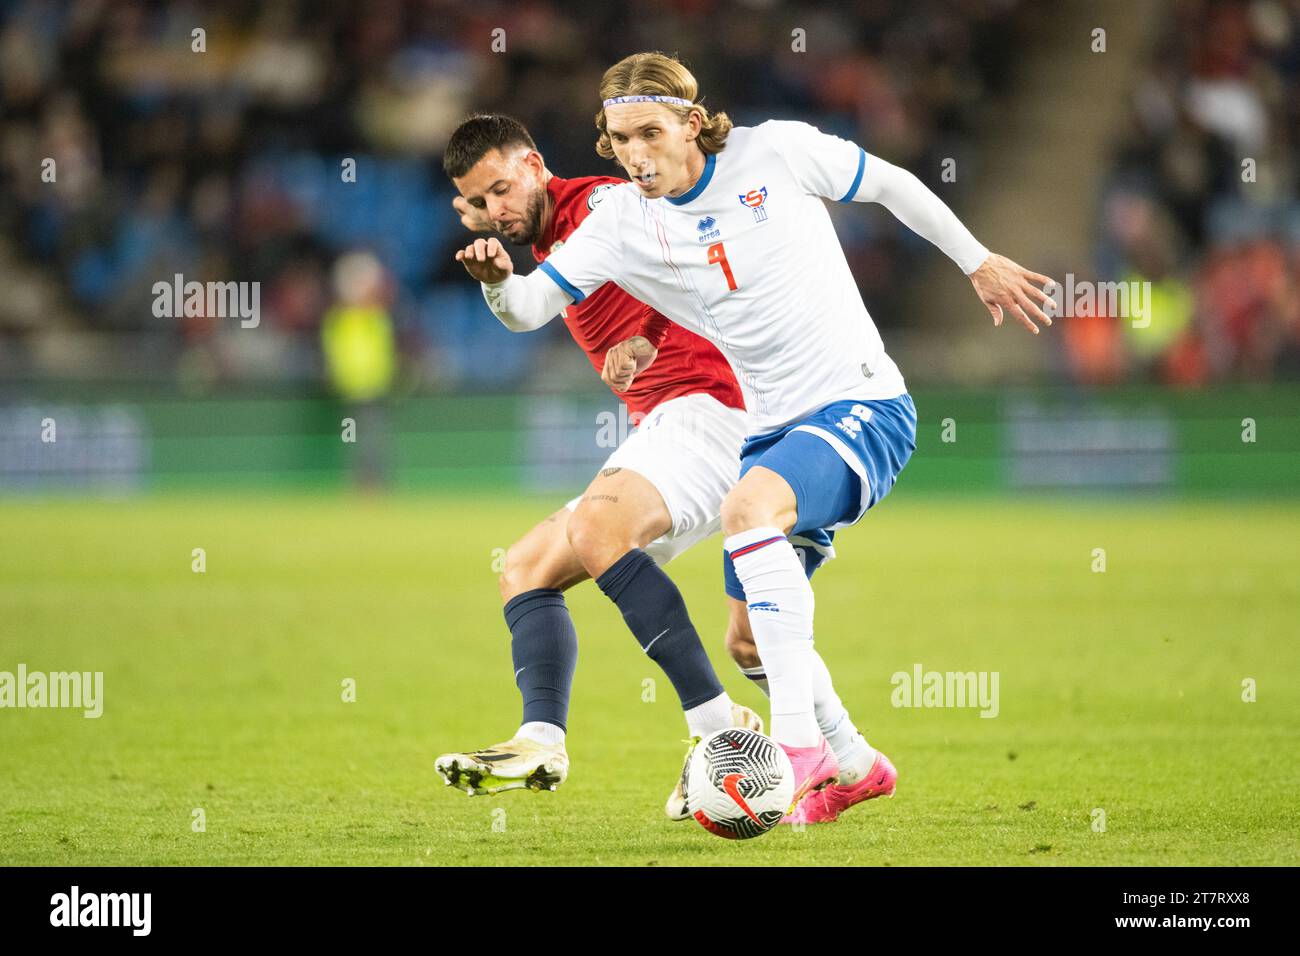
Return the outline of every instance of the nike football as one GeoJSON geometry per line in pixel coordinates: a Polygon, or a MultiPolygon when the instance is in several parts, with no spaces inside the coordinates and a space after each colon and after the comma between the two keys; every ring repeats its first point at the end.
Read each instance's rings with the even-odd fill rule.
{"type": "Polygon", "coordinates": [[[794,773],[789,759],[779,745],[768,736],[743,728],[728,728],[716,732],[701,741],[694,749],[688,775],[687,804],[695,819],[709,832],[727,839],[748,839],[762,835],[777,825],[788,810],[794,793],[794,773]]]}

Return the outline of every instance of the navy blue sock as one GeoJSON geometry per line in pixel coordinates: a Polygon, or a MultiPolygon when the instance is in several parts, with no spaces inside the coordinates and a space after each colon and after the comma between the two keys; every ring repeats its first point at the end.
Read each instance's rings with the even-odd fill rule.
{"type": "Polygon", "coordinates": [[[617,606],[642,648],[666,673],[677,692],[684,710],[712,700],[724,691],[689,617],[684,601],[677,587],[661,568],[641,549],[633,549],[622,557],[596,580],[597,585],[617,606]]]}
{"type": "Polygon", "coordinates": [[[520,594],[510,600],[504,607],[505,620],[512,636],[511,650],[516,682],[523,698],[523,723],[537,721],[549,723],[566,730],[570,691],[578,654],[576,632],[562,593],[551,589],[535,589],[520,594]]]}

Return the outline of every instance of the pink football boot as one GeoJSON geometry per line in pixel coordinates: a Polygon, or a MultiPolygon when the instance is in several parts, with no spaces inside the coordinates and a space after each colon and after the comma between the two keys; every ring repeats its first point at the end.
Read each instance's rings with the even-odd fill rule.
{"type": "Polygon", "coordinates": [[[781,823],[796,823],[801,817],[800,804],[836,778],[839,770],[835,755],[824,738],[817,746],[804,748],[780,745],[789,758],[794,769],[795,789],[790,811],[782,818],[781,823]]]}
{"type": "Polygon", "coordinates": [[[882,796],[891,797],[895,794],[898,772],[890,760],[879,751],[870,770],[857,784],[845,786],[834,784],[808,794],[797,809],[797,816],[805,823],[832,822],[845,810],[857,803],[882,796]]]}

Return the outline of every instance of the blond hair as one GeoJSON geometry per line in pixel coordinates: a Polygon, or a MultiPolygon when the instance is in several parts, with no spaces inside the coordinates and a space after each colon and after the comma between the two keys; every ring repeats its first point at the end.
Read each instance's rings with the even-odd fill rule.
{"type": "MultiPolygon", "coordinates": [[[[712,114],[697,101],[698,83],[688,69],[674,57],[656,52],[631,54],[608,69],[603,76],[600,87],[601,102],[614,97],[644,95],[670,96],[688,100],[692,105],[661,104],[685,123],[692,112],[700,114],[701,126],[696,142],[705,154],[719,153],[725,146],[727,136],[733,124],[725,112],[712,114]]],[[[595,150],[602,158],[611,159],[614,155],[606,125],[605,111],[603,106],[594,119],[600,133],[595,150]]]]}

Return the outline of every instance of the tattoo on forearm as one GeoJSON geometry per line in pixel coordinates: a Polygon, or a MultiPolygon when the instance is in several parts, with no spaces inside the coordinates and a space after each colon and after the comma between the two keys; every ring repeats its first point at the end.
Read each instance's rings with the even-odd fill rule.
{"type": "Polygon", "coordinates": [[[601,477],[609,477],[621,471],[622,467],[612,467],[603,469],[599,473],[601,477]]]}
{"type": "Polygon", "coordinates": [[[609,495],[594,495],[583,498],[587,501],[608,501],[616,504],[619,500],[617,496],[609,495]]]}

